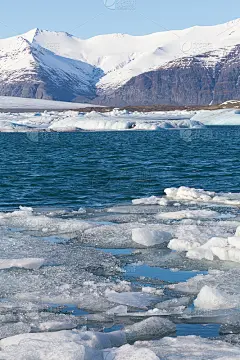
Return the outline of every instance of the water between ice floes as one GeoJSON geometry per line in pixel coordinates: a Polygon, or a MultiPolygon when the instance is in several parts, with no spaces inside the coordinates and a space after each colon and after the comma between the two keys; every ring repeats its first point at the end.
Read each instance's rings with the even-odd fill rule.
{"type": "Polygon", "coordinates": [[[0,246],[0,281],[1,285],[0,320],[5,327],[1,337],[7,337],[19,333],[47,329],[83,327],[107,332],[133,325],[137,321],[153,316],[163,316],[172,320],[176,325],[175,335],[199,335],[203,337],[218,337],[222,317],[226,316],[230,327],[232,314],[213,313],[229,308],[229,300],[236,310],[240,305],[236,300],[240,292],[237,282],[233,283],[229,294],[221,282],[221,276],[231,277],[231,271],[239,271],[240,263],[237,253],[237,237],[234,237],[239,222],[239,205],[231,202],[240,199],[239,195],[224,194],[219,197],[212,193],[196,193],[190,190],[180,192],[172,191],[168,198],[163,197],[165,188],[184,185],[219,192],[239,192],[240,166],[238,152],[238,139],[231,130],[231,139],[227,138],[226,127],[212,129],[202,137],[199,129],[199,136],[183,136],[182,132],[152,133],[108,133],[40,134],[35,138],[22,134],[0,134],[1,155],[0,220],[1,241],[0,246]],[[202,306],[201,286],[210,286],[206,293],[214,299],[206,305],[213,306],[211,316],[201,309],[195,324],[191,317],[191,312],[195,313],[194,300],[198,297],[198,303],[202,306]],[[216,304],[212,289],[213,283],[222,295],[221,303],[216,304]],[[204,245],[213,237],[218,239],[210,246],[204,245]],[[146,198],[133,204],[132,199],[146,198]],[[144,228],[144,239],[138,236],[144,228]],[[154,194],[160,198],[147,198],[154,194]],[[226,244],[220,239],[226,238],[226,244]]]}

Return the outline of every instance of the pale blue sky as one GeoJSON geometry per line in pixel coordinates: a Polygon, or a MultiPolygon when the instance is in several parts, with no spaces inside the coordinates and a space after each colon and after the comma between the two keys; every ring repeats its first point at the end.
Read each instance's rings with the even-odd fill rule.
{"type": "Polygon", "coordinates": [[[82,38],[86,38],[101,34],[118,32],[140,35],[170,29],[181,29],[195,25],[211,25],[226,22],[240,17],[240,0],[68,0],[42,0],[38,1],[30,0],[8,0],[2,2],[1,6],[0,25],[0,37],[3,38],[23,33],[33,28],[38,27],[42,29],[54,30],[58,31],[63,30],[82,38]]]}

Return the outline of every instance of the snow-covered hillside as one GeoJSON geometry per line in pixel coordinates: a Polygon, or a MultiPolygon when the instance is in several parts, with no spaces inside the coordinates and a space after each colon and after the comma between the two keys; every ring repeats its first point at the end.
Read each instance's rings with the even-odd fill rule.
{"type": "MultiPolygon", "coordinates": [[[[220,57],[229,52],[232,47],[240,43],[240,19],[223,24],[215,26],[197,26],[183,30],[166,31],[143,36],[132,36],[125,34],[114,34],[97,36],[86,40],[83,40],[63,32],[51,32],[37,29],[31,30],[28,34],[21,35],[33,43],[37,43],[59,55],[69,58],[82,61],[102,69],[105,74],[98,83],[98,87],[102,88],[109,87],[116,87],[121,85],[134,76],[159,67],[175,59],[190,56],[194,56],[218,49],[220,57]]],[[[217,61],[215,57],[208,61],[217,61]]]]}

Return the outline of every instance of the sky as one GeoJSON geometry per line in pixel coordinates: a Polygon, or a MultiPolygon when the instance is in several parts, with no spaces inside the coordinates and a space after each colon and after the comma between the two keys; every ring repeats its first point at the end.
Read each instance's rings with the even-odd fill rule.
{"type": "Polygon", "coordinates": [[[134,35],[142,35],[161,31],[182,29],[196,25],[214,25],[230,21],[240,17],[240,0],[68,0],[42,0],[38,1],[28,0],[8,0],[1,3],[0,28],[0,38],[4,38],[24,33],[34,28],[59,31],[65,31],[81,38],[89,38],[100,34],[113,33],[126,33],[134,35]]]}

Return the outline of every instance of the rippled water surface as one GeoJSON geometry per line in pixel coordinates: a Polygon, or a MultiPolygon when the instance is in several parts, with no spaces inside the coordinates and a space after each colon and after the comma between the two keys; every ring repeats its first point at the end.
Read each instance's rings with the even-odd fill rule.
{"type": "Polygon", "coordinates": [[[238,191],[240,180],[239,145],[239,132],[236,127],[213,127],[199,130],[176,130],[148,132],[107,132],[73,133],[25,133],[0,134],[0,159],[1,173],[0,206],[8,208],[20,205],[65,207],[98,206],[109,204],[125,202],[137,197],[163,193],[164,188],[183,185],[203,188],[216,191],[238,191]]]}

